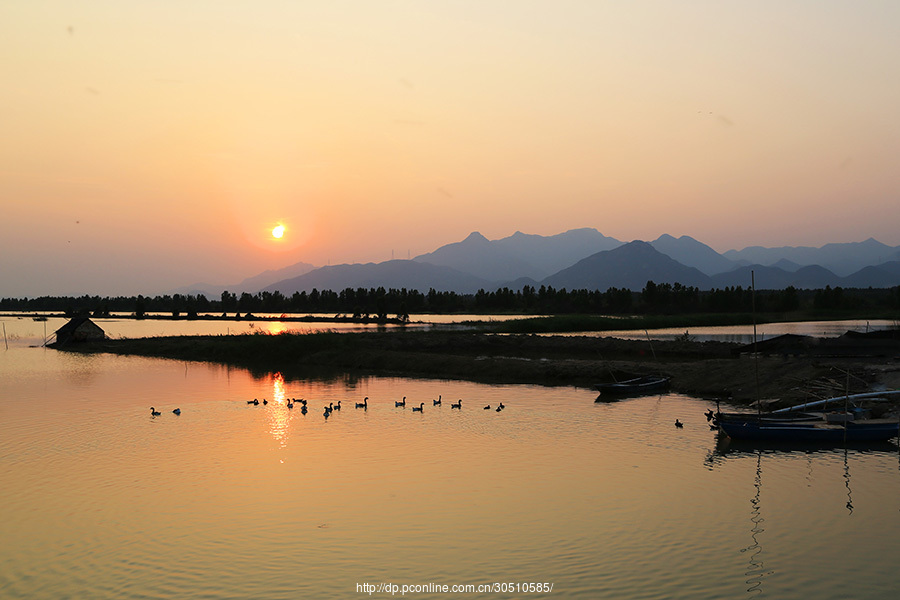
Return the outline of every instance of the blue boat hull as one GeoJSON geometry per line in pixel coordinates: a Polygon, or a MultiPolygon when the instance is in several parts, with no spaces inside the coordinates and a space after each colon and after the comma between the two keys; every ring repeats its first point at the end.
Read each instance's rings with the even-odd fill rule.
{"type": "Polygon", "coordinates": [[[825,443],[860,442],[886,441],[898,436],[899,422],[857,423],[850,422],[847,427],[817,423],[771,423],[761,424],[749,422],[725,422],[718,423],[721,430],[734,440],[754,440],[795,441],[825,443]]]}

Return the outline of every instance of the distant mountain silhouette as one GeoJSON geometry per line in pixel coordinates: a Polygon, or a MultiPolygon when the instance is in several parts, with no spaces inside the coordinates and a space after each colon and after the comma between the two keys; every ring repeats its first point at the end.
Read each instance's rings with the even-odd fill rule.
{"type": "Polygon", "coordinates": [[[222,285],[203,283],[198,283],[174,290],[170,293],[176,293],[196,295],[201,294],[214,298],[220,297],[223,291],[228,291],[239,295],[244,292],[254,294],[267,286],[289,278],[296,277],[315,270],[316,266],[303,262],[299,262],[278,270],[267,270],[255,276],[245,279],[237,284],[227,285],[222,285]]]}
{"type": "Polygon", "coordinates": [[[813,265],[820,265],[840,276],[847,276],[867,266],[900,259],[900,248],[888,246],[871,238],[862,242],[844,243],[830,243],[818,248],[802,246],[798,247],[788,247],[766,248],[758,246],[751,246],[739,251],[731,250],[724,253],[725,257],[734,261],[771,266],[780,260],[785,259],[802,266],[813,265]]]}
{"type": "MultiPolygon", "coordinates": [[[[526,285],[607,290],[610,286],[641,291],[649,280],[659,283],[674,283],[706,289],[750,285],[750,271],[754,270],[757,289],[782,289],[790,285],[800,289],[818,289],[828,286],[885,288],[900,285],[900,251],[872,239],[852,244],[829,244],[820,248],[768,248],[753,247],[720,255],[708,246],[688,236],[676,238],[666,234],[651,243],[636,241],[624,244],[593,229],[573,229],[551,237],[518,233],[492,242],[476,231],[459,242],[449,244],[410,260],[315,268],[302,262],[277,271],[268,271],[234,286],[209,286],[208,296],[219,296],[223,289],[239,293],[277,290],[289,295],[296,291],[374,287],[417,289],[425,293],[429,289],[473,293],[479,289],[494,290],[502,286],[517,290],[526,285]],[[804,262],[818,257],[846,267],[855,264],[864,265],[844,277],[824,265],[804,262]],[[751,261],[747,258],[762,257],[763,261],[751,261]]],[[[205,284],[198,284],[189,288],[195,290],[205,284]]]]}
{"type": "Polygon", "coordinates": [[[412,258],[416,262],[449,267],[470,274],[488,281],[501,281],[523,277],[541,278],[545,275],[539,268],[529,262],[526,258],[505,252],[478,232],[473,232],[462,241],[445,245],[432,252],[412,258]]]}
{"type": "Polygon", "coordinates": [[[739,265],[718,253],[710,247],[688,236],[682,236],[677,239],[670,235],[665,234],[650,243],[655,249],[686,266],[694,267],[708,275],[713,275],[735,269],[739,265]]]}
{"type": "Polygon", "coordinates": [[[417,256],[412,260],[451,267],[460,271],[467,272],[487,280],[497,282],[515,280],[523,277],[539,280],[564,268],[591,254],[620,246],[622,242],[606,236],[594,229],[586,228],[572,230],[552,236],[531,235],[518,232],[506,238],[490,241],[476,231],[462,241],[445,245],[430,253],[417,256]]]}
{"type": "Polygon", "coordinates": [[[828,270],[816,265],[803,267],[794,271],[787,271],[780,268],[761,265],[750,265],[713,276],[712,283],[714,288],[735,287],[751,288],[751,280],[755,278],[755,288],[760,289],[783,289],[790,286],[800,289],[818,289],[829,285],[833,287],[841,284],[841,278],[828,270]]]}
{"type": "Polygon", "coordinates": [[[415,290],[427,293],[431,287],[438,291],[455,291],[459,293],[474,293],[481,289],[493,289],[496,284],[448,267],[417,262],[410,260],[392,260],[380,263],[348,264],[323,267],[308,273],[267,286],[261,291],[278,292],[288,296],[296,292],[309,292],[313,289],[339,291],[349,288],[388,288],[415,290]]]}
{"type": "Polygon", "coordinates": [[[693,267],[686,266],[661,253],[649,243],[642,241],[634,241],[611,250],[596,253],[557,273],[542,280],[540,284],[567,289],[597,289],[604,291],[610,287],[625,288],[635,291],[641,291],[649,280],[658,283],[679,283],[686,286],[695,286],[705,290],[710,287],[710,277],[693,267]]]}
{"type": "Polygon", "coordinates": [[[780,259],[775,263],[770,266],[776,267],[789,272],[794,272],[802,268],[802,266],[789,260],[785,259],[780,259]]]}
{"type": "Polygon", "coordinates": [[[859,271],[844,278],[842,286],[845,287],[868,288],[892,287],[900,285],[900,260],[897,260],[865,267],[859,271]]]}
{"type": "Polygon", "coordinates": [[[592,228],[582,228],[567,231],[563,233],[551,236],[534,235],[517,232],[511,236],[490,242],[508,255],[519,257],[538,268],[542,273],[539,278],[545,277],[573,265],[578,261],[598,252],[612,249],[621,246],[623,242],[607,236],[592,228]]]}

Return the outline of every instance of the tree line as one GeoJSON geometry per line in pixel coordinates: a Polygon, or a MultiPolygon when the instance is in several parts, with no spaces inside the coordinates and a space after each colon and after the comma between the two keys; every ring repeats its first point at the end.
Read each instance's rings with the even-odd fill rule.
{"type": "Polygon", "coordinates": [[[254,313],[297,314],[321,313],[342,315],[355,318],[388,318],[390,314],[406,320],[410,314],[593,314],[616,315],[714,313],[769,313],[863,311],[888,312],[900,309],[900,286],[887,289],[844,289],[840,287],[811,290],[801,290],[791,287],[780,290],[756,290],[735,286],[702,291],[695,287],[649,281],[641,292],[636,292],[623,288],[610,288],[605,291],[526,286],[518,290],[503,287],[493,291],[480,290],[473,295],[431,289],[426,293],[415,290],[387,288],[347,288],[339,292],[317,289],[285,295],[279,292],[235,293],[224,291],[217,300],[202,295],[178,294],[157,296],[113,297],[90,296],[70,297],[46,296],[34,298],[0,298],[0,311],[58,311],[70,316],[81,314],[104,316],[114,313],[130,313],[139,318],[149,314],[170,314],[176,318],[192,318],[212,314],[247,318],[254,313]]]}

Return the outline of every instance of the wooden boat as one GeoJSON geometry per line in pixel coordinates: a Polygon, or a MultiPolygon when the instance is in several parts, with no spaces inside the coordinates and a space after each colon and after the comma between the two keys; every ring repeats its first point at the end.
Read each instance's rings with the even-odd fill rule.
{"type": "Polygon", "coordinates": [[[618,382],[602,383],[594,385],[601,395],[639,395],[667,389],[669,384],[669,378],[662,376],[642,376],[618,382]]]}

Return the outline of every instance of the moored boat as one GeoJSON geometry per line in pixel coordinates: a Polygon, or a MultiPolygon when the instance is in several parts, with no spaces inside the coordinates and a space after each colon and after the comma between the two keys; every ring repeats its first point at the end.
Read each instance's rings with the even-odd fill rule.
{"type": "Polygon", "coordinates": [[[642,376],[618,382],[601,383],[594,386],[601,395],[637,395],[667,389],[669,384],[669,378],[664,376],[642,376]]]}
{"type": "Polygon", "coordinates": [[[721,430],[731,438],[737,440],[760,440],[829,443],[886,441],[898,436],[900,421],[893,419],[865,419],[857,421],[830,422],[824,418],[810,421],[748,420],[723,420],[718,423],[721,430]]]}

